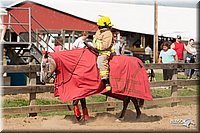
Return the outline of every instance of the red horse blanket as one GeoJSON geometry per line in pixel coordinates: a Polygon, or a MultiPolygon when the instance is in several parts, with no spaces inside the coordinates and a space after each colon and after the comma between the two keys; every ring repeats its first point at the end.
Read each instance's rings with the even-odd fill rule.
{"type": "Polygon", "coordinates": [[[111,57],[109,64],[110,68],[110,81],[112,89],[111,91],[107,91],[107,90],[103,88],[103,85],[100,78],[99,71],[96,64],[96,60],[97,56],[88,49],[76,49],[74,50],[62,51],[49,53],[55,61],[57,66],[56,71],[57,76],[55,82],[54,92],[54,96],[60,96],[60,99],[64,102],[78,99],[87,97],[96,94],[100,93],[114,97],[119,99],[123,99],[125,95],[126,96],[130,96],[147,100],[152,100],[148,79],[143,63],[138,58],[125,56],[115,56],[111,57]]]}

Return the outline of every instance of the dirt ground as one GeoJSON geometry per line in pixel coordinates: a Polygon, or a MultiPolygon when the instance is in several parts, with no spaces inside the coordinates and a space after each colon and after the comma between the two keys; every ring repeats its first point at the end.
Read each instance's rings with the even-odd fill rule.
{"type": "Polygon", "coordinates": [[[136,115],[135,110],[127,110],[124,121],[118,123],[116,120],[119,115],[120,111],[113,112],[91,113],[89,119],[87,123],[77,123],[73,116],[52,116],[44,117],[40,116],[27,118],[13,118],[7,119],[3,118],[3,126],[4,130],[17,131],[24,131],[28,130],[29,131],[33,130],[46,131],[89,131],[93,130],[102,131],[122,131],[120,130],[127,131],[176,131],[180,130],[189,131],[197,131],[198,127],[198,116],[199,116],[197,108],[198,108],[198,105],[180,106],[181,105],[174,107],[167,107],[147,109],[142,109],[142,114],[140,119],[135,118],[136,115]],[[181,124],[177,125],[170,124],[177,120],[183,120],[188,118],[194,120],[195,126],[191,124],[189,128],[186,127],[181,124]]]}

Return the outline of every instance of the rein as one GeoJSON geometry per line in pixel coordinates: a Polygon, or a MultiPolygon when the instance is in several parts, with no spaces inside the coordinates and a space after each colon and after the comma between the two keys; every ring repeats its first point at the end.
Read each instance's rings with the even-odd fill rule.
{"type": "MultiPolygon", "coordinates": [[[[83,51],[79,57],[77,62],[72,72],[71,73],[70,77],[67,81],[63,81],[59,84],[57,85],[60,86],[62,84],[64,84],[70,80],[71,80],[72,76],[73,75],[75,70],[78,65],[78,64],[80,61],[80,60],[82,57],[86,49],[85,50],[85,47],[83,51]]],[[[64,75],[62,73],[62,79],[64,79],[64,75]]]]}

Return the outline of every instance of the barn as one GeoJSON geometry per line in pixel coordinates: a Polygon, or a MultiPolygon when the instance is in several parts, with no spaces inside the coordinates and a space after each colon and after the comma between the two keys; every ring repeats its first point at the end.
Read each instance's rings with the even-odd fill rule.
{"type": "MultiPolygon", "coordinates": [[[[141,46],[143,51],[145,46],[148,45],[153,48],[154,22],[154,6],[148,5],[141,5],[127,4],[115,3],[80,1],[74,1],[50,0],[52,1],[44,0],[21,0],[7,7],[8,11],[14,16],[23,24],[28,23],[30,18],[32,19],[31,24],[32,31],[37,33],[41,31],[41,26],[48,30],[52,33],[57,33],[62,34],[63,30],[74,31],[86,31],[95,32],[97,29],[96,22],[98,19],[98,15],[108,15],[111,19],[114,26],[114,30],[119,31],[126,41],[128,47],[135,45],[140,48],[141,46]],[[23,8],[20,10],[16,10],[16,8],[10,8],[14,7],[23,8]],[[24,9],[26,8],[30,8],[30,11],[24,9]],[[29,13],[32,16],[29,18],[29,13]],[[39,24],[35,22],[36,19],[39,24]]],[[[181,34],[183,39],[187,41],[191,37],[196,39],[196,9],[192,8],[169,7],[159,6],[159,16],[158,29],[160,40],[161,40],[165,37],[170,37],[175,38],[177,34],[181,34]],[[188,20],[193,20],[192,22],[188,22],[188,20]],[[176,20],[176,23],[173,21],[176,20]]],[[[22,26],[16,24],[12,25],[18,35],[26,32],[22,26]]],[[[69,43],[74,41],[73,32],[68,32],[64,42],[69,43]],[[72,37],[70,40],[70,35],[72,37]]],[[[8,25],[9,19],[8,14],[4,20],[8,25]]],[[[10,22],[16,23],[16,20],[12,19],[11,18],[10,22]]],[[[27,25],[23,26],[28,29],[27,25]]]]}

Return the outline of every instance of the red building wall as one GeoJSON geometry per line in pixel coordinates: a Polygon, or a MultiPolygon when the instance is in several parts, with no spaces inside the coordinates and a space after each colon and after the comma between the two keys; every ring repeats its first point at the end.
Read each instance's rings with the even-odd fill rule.
{"type": "MultiPolygon", "coordinates": [[[[97,26],[95,23],[79,18],[66,13],[61,12],[35,3],[29,2],[27,2],[16,6],[18,7],[25,8],[29,8],[30,6],[31,10],[32,16],[37,20],[47,29],[59,29],[78,30],[95,31],[97,30],[97,26]]],[[[28,23],[28,10],[11,10],[8,12],[10,12],[22,23],[28,23]]],[[[16,26],[12,26],[18,33],[22,32],[26,32],[25,31],[21,26],[14,25],[16,26]]],[[[42,28],[32,20],[32,28],[34,31],[39,28],[40,29],[42,28]]],[[[7,24],[8,20],[8,16],[6,16],[5,15],[4,20],[7,24]]],[[[16,22],[13,18],[11,23],[15,23],[16,22]]],[[[26,29],[28,29],[28,26],[25,26],[26,29]]]]}

